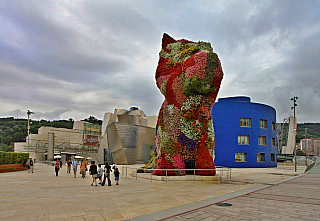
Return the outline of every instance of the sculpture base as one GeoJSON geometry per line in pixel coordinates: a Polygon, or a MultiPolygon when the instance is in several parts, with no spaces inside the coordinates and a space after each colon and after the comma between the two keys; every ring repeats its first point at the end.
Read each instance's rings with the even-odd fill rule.
{"type": "MultiPolygon", "coordinates": [[[[198,181],[211,182],[214,184],[219,184],[221,183],[221,179],[219,175],[211,176],[192,175],[178,176],[163,176],[151,175],[151,173],[138,173],[137,176],[138,179],[146,179],[160,181],[198,181]]],[[[135,171],[132,171],[132,176],[134,176],[135,178],[136,174],[135,171]]]]}

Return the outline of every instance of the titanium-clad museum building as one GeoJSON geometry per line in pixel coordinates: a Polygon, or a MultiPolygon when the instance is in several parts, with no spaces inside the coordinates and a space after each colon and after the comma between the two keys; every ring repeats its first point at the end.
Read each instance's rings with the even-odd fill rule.
{"type": "Polygon", "coordinates": [[[274,108],[264,104],[256,103],[252,103],[249,97],[238,96],[238,97],[221,98],[213,105],[212,112],[213,122],[215,133],[215,162],[216,166],[221,166],[237,168],[244,167],[277,167],[276,128],[276,112],[274,108]]]}

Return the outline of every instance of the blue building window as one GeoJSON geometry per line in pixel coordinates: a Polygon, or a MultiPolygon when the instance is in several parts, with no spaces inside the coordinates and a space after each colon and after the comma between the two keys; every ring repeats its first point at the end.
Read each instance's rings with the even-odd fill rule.
{"type": "Polygon", "coordinates": [[[240,127],[251,127],[251,118],[240,118],[240,127]]]}
{"type": "Polygon", "coordinates": [[[267,120],[260,119],[260,128],[267,129],[267,120]]]}
{"type": "Polygon", "coordinates": [[[267,145],[266,140],[266,136],[259,136],[259,145],[267,145]]]}
{"type": "Polygon", "coordinates": [[[247,135],[238,135],[238,144],[241,145],[249,145],[249,136],[247,135]]]}
{"type": "Polygon", "coordinates": [[[247,162],[247,153],[235,153],[235,161],[238,162],[247,162]]]}
{"type": "Polygon", "coordinates": [[[272,138],[272,146],[275,147],[275,142],[276,144],[275,139],[275,138],[272,138]]]}
{"type": "Polygon", "coordinates": [[[271,162],[275,162],[275,154],[273,153],[271,153],[271,162]]]}
{"type": "Polygon", "coordinates": [[[257,153],[257,162],[265,162],[265,153],[257,153]]]}

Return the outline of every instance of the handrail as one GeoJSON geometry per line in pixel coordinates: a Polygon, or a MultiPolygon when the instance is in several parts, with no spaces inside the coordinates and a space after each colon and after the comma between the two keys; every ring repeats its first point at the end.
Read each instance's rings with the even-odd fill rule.
{"type": "MultiPolygon", "coordinates": [[[[224,177],[223,176],[223,173],[224,171],[227,172],[227,179],[231,180],[231,168],[225,167],[217,167],[214,169],[146,169],[127,167],[126,165],[126,179],[127,177],[127,170],[128,168],[133,169],[135,170],[136,180],[138,179],[138,170],[148,171],[152,171],[150,174],[150,180],[152,183],[152,172],[155,171],[165,171],[166,182],[167,184],[168,171],[193,171],[193,175],[194,177],[193,182],[195,182],[196,178],[195,180],[196,175],[196,171],[213,171],[211,170],[218,172],[216,171],[220,171],[220,178],[224,177]]],[[[156,176],[155,174],[154,176],[156,176]]]]}

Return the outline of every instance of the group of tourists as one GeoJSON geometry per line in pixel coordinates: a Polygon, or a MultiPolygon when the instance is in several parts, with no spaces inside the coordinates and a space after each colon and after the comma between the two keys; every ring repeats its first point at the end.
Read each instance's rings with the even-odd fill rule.
{"type": "MultiPolygon", "coordinates": [[[[115,180],[116,185],[119,185],[119,179],[120,173],[118,167],[116,163],[114,163],[112,167],[110,166],[108,162],[105,162],[104,169],[103,169],[101,164],[97,165],[95,165],[95,161],[92,161],[90,166],[89,169],[89,173],[92,177],[92,181],[91,186],[101,184],[102,186],[106,185],[106,180],[108,186],[112,186],[111,185],[110,175],[113,169],[115,180]],[[99,179],[100,183],[97,183],[97,179],[99,179]]],[[[86,173],[88,170],[88,163],[86,159],[82,159],[80,163],[78,161],[75,157],[73,161],[70,160],[70,158],[67,162],[67,173],[70,173],[72,168],[74,174],[74,178],[76,178],[78,167],[79,164],[80,166],[80,173],[83,179],[84,178],[86,177],[86,173]]],[[[58,176],[59,171],[62,166],[62,161],[60,160],[56,160],[55,164],[54,162],[56,176],[58,176]]]]}

